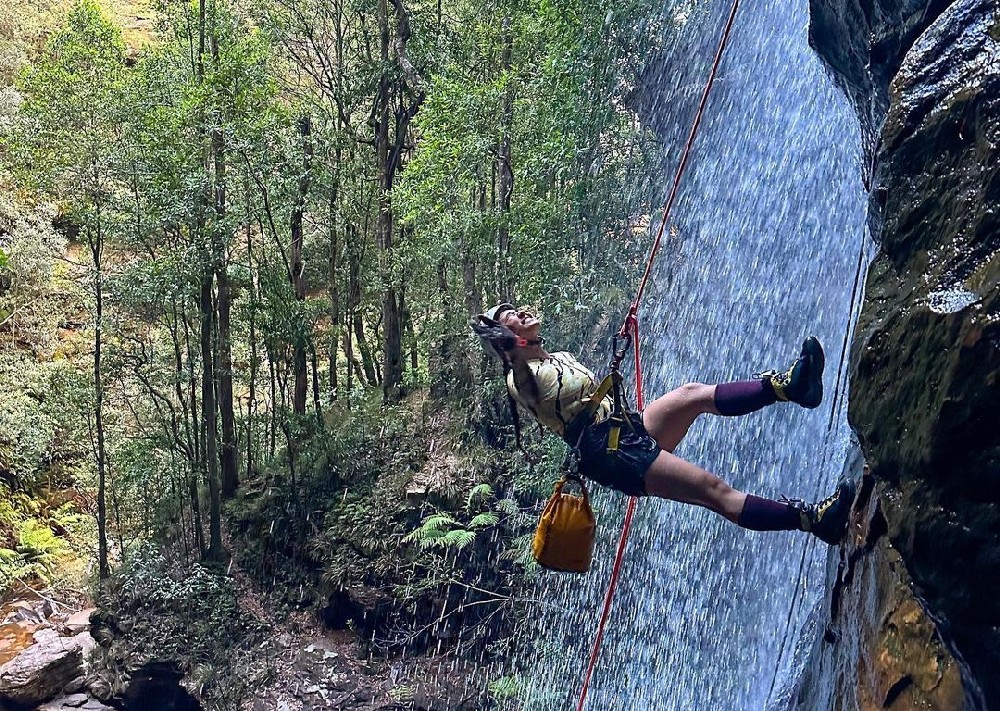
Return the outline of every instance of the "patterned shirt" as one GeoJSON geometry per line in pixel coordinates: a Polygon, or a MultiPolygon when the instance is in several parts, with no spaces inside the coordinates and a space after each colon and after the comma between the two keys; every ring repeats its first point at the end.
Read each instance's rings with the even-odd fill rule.
{"type": "MultiPolygon", "coordinates": [[[[532,412],[537,421],[560,436],[564,435],[567,426],[587,405],[591,394],[598,389],[599,382],[591,371],[576,360],[572,354],[563,351],[549,354],[548,358],[528,361],[528,365],[538,385],[540,402],[534,403],[518,391],[512,371],[507,375],[507,387],[516,402],[532,412]]],[[[594,416],[594,422],[601,422],[609,417],[612,407],[610,396],[605,396],[594,416]]]]}

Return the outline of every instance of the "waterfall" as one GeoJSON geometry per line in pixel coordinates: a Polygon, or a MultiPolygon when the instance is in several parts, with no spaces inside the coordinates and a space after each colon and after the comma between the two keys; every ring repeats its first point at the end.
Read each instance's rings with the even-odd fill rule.
{"type": "MultiPolygon", "coordinates": [[[[744,418],[701,417],[676,452],[746,491],[776,498],[781,494],[813,501],[830,493],[853,451],[846,420],[846,374],[840,373],[842,343],[853,325],[852,288],[863,243],[866,197],[861,181],[862,152],[856,116],[807,44],[808,2],[743,0],[673,216],[679,235],[665,242],[639,315],[647,401],[688,381],[720,382],[791,364],[805,335],[818,335],[827,352],[824,405],[813,411],[782,403],[744,418]]],[[[587,702],[587,709],[763,709],[794,670],[798,638],[809,615],[822,598],[827,545],[800,532],[761,533],[745,531],[704,509],[652,499],[640,501],[614,606],[587,702]]],[[[523,709],[574,709],[617,542],[626,498],[606,490],[595,495],[600,537],[594,567],[587,576],[539,575],[538,605],[520,635],[533,641],[533,657],[518,664],[527,676],[523,709]]],[[[642,114],[664,140],[664,190],[669,184],[726,14],[727,2],[668,7],[675,21],[648,85],[642,114]]],[[[607,355],[597,352],[583,356],[599,369],[607,355]]]]}

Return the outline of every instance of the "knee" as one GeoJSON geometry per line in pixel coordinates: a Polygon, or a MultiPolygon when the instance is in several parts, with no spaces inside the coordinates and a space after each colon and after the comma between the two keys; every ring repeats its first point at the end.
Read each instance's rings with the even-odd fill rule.
{"type": "Polygon", "coordinates": [[[707,387],[705,384],[697,382],[689,382],[682,385],[677,389],[687,396],[694,396],[700,393],[703,389],[707,387]]]}
{"type": "Polygon", "coordinates": [[[704,406],[714,404],[713,390],[712,386],[697,382],[688,382],[678,388],[677,390],[686,403],[698,405],[700,409],[704,409],[704,406]]]}

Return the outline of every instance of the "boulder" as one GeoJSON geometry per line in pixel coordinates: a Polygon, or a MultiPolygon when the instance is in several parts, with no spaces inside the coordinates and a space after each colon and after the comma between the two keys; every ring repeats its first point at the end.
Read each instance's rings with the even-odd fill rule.
{"type": "MultiPolygon", "coordinates": [[[[25,622],[31,624],[39,624],[44,622],[47,616],[44,610],[38,609],[27,601],[21,600],[13,603],[9,606],[10,612],[4,622],[25,622]]],[[[51,614],[51,605],[48,608],[48,614],[51,614]]]]}
{"type": "Polygon", "coordinates": [[[93,613],[96,612],[96,608],[87,608],[76,612],[69,616],[63,624],[68,632],[75,634],[89,629],[91,625],[90,618],[93,613]]]}
{"type": "Polygon", "coordinates": [[[84,706],[90,699],[86,694],[80,693],[74,693],[46,703],[39,707],[37,711],[62,711],[65,709],[78,709],[84,706]]]}
{"type": "Polygon", "coordinates": [[[36,635],[36,642],[24,650],[16,657],[0,667],[0,700],[5,699],[18,704],[39,704],[59,696],[65,686],[81,675],[85,657],[96,644],[88,632],[68,637],[61,637],[53,630],[40,630],[36,635]]]}
{"type": "Polygon", "coordinates": [[[38,707],[35,711],[116,711],[113,707],[108,706],[84,694],[74,694],[72,695],[63,697],[44,704],[38,707]]]}

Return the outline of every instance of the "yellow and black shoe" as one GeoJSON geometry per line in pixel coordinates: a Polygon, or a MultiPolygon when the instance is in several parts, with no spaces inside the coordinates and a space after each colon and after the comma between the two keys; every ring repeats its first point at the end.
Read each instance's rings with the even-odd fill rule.
{"type": "Polygon", "coordinates": [[[830,545],[835,545],[841,542],[846,534],[851,510],[856,494],[856,487],[853,481],[842,481],[834,494],[818,503],[809,503],[799,500],[783,500],[792,507],[798,510],[801,518],[800,529],[809,532],[830,545]]]}
{"type": "Polygon", "coordinates": [[[799,358],[792,364],[786,372],[769,371],[762,373],[758,376],[770,385],[777,399],[796,403],[803,407],[811,409],[820,406],[823,396],[823,385],[822,378],[825,365],[825,356],[820,342],[815,337],[811,336],[804,340],[799,358]]]}

